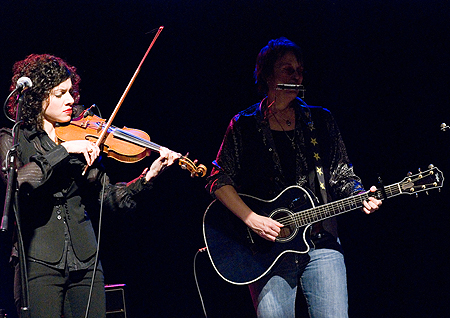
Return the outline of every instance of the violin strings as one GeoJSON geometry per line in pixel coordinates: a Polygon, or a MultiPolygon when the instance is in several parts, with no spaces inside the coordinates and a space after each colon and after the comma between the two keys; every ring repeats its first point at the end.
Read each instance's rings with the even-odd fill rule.
{"type": "Polygon", "coordinates": [[[157,151],[159,151],[161,147],[157,144],[134,135],[120,129],[114,129],[113,131],[113,135],[119,138],[123,137],[122,138],[137,145],[149,148],[150,149],[157,151]]]}

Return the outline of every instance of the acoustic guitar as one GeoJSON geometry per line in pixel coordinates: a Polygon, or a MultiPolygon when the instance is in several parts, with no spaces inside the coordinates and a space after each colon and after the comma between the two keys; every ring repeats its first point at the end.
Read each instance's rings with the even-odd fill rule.
{"type": "Polygon", "coordinates": [[[263,200],[256,197],[244,194],[239,194],[242,199],[254,212],[274,219],[283,224],[281,231],[275,242],[265,240],[251,230],[219,201],[215,199],[206,210],[203,220],[203,232],[208,253],[214,268],[224,280],[237,285],[249,284],[259,279],[269,272],[278,259],[285,253],[307,253],[310,248],[307,241],[307,231],[312,224],[362,207],[365,200],[372,196],[382,200],[402,194],[413,194],[442,187],[444,179],[442,172],[431,164],[428,170],[406,177],[400,182],[378,189],[374,192],[367,192],[322,205],[318,205],[318,200],[308,189],[298,186],[291,186],[285,189],[281,193],[271,200],[263,200]]]}

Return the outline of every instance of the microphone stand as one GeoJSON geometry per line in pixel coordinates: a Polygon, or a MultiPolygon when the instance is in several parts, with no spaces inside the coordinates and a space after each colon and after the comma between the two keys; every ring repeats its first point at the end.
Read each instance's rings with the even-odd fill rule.
{"type": "Polygon", "coordinates": [[[20,318],[30,318],[29,303],[29,296],[26,260],[20,223],[20,218],[18,206],[17,172],[16,161],[18,152],[20,127],[22,123],[21,118],[23,102],[26,89],[21,91],[19,95],[16,116],[16,122],[12,130],[13,141],[12,146],[6,157],[5,167],[1,168],[7,173],[7,186],[3,214],[0,227],[0,230],[5,232],[8,231],[9,225],[9,214],[11,210],[11,203],[16,199],[16,205],[13,210],[16,223],[16,230],[17,238],[21,288],[21,301],[20,318]]]}

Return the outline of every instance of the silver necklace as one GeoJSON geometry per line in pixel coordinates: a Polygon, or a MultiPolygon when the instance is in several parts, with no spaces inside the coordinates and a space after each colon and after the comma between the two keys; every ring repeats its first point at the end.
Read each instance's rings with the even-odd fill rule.
{"type": "MultiPolygon", "coordinates": [[[[292,123],[289,119],[285,119],[284,116],[281,116],[281,118],[285,121],[286,125],[290,127],[292,123]]],[[[276,112],[279,114],[280,114],[284,111],[278,111],[280,112],[276,112]]],[[[272,112],[275,117],[276,113],[272,112]]]]}
{"type": "MultiPolygon", "coordinates": [[[[294,134],[292,138],[290,137],[286,131],[277,118],[274,112],[272,112],[273,116],[278,124],[282,129],[284,133],[288,139],[291,143],[291,145],[294,150],[296,149],[295,140],[295,128],[294,130],[294,134]]],[[[267,111],[271,112],[270,111],[271,106],[275,103],[275,100],[267,106],[267,111]]],[[[287,125],[291,127],[292,123],[289,119],[285,121],[287,125]]],[[[267,100],[267,96],[261,101],[260,105],[260,109],[263,107],[261,107],[263,103],[263,102],[267,100]]]]}
{"type": "MultiPolygon", "coordinates": [[[[275,114],[276,113],[273,113],[273,117],[274,117],[276,121],[282,129],[288,139],[290,140],[292,148],[295,150],[296,148],[295,141],[295,131],[294,129],[294,134],[292,138],[290,137],[289,136],[287,132],[281,124],[277,118],[275,114]]],[[[289,120],[289,125],[286,121],[286,123],[289,127],[291,124],[289,120]]]]}

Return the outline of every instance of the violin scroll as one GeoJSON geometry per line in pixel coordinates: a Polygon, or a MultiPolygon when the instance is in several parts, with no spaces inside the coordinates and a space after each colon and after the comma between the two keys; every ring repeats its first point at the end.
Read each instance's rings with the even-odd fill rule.
{"type": "Polygon", "coordinates": [[[207,169],[205,165],[201,164],[197,165],[198,161],[197,158],[193,161],[188,158],[189,153],[186,154],[186,155],[179,158],[178,161],[180,166],[183,170],[187,170],[191,173],[191,177],[203,177],[206,175],[207,169]]]}

